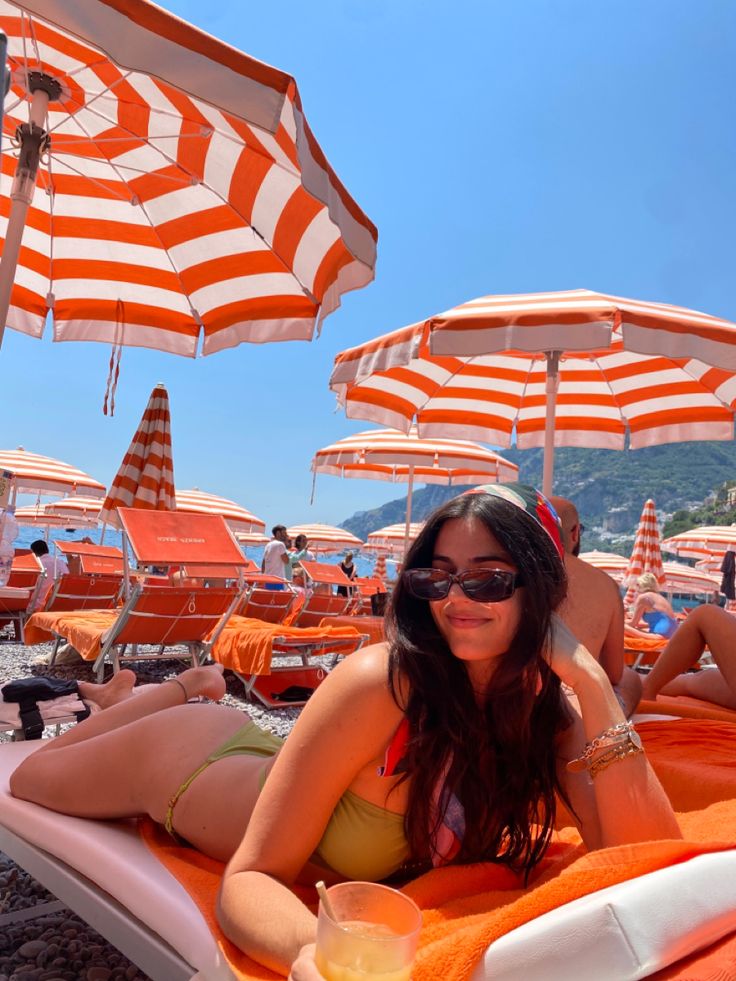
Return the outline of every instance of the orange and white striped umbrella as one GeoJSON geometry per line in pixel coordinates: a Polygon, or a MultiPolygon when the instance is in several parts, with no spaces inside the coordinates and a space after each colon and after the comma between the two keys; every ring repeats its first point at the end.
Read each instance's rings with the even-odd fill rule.
{"type": "Polygon", "coordinates": [[[654,501],[649,499],[645,502],[636,533],[632,553],[625,573],[624,582],[628,588],[624,602],[627,606],[632,602],[637,590],[637,579],[646,572],[653,574],[661,587],[665,584],[665,577],[662,561],[659,532],[654,501]]]}
{"type": "Polygon", "coordinates": [[[46,513],[65,519],[79,519],[94,524],[98,521],[103,502],[102,500],[85,496],[78,496],[65,498],[46,504],[46,513]]]}
{"type": "MultiPolygon", "coordinates": [[[[401,557],[404,553],[406,540],[406,530],[404,522],[387,526],[370,533],[362,550],[382,553],[401,557]]],[[[423,525],[421,522],[415,522],[410,524],[408,539],[408,544],[412,543],[419,533],[423,525]]]]}
{"type": "Polygon", "coordinates": [[[79,490],[85,494],[102,498],[105,494],[105,486],[86,473],[62,461],[28,452],[21,447],[15,450],[0,451],[0,470],[9,470],[16,476],[14,493],[37,493],[43,495],[63,493],[74,494],[79,490]]]}
{"type": "Polygon", "coordinates": [[[235,537],[239,543],[246,548],[251,547],[259,547],[267,544],[270,539],[265,533],[255,532],[235,532],[235,537]]]}
{"type": "Polygon", "coordinates": [[[159,510],[174,510],[176,506],[174,486],[173,461],[171,442],[169,401],[166,389],[161,384],[153,390],[143,416],[119,470],[111,485],[99,515],[101,523],[121,527],[116,511],[120,507],[126,507],[159,510]]]}
{"type": "MultiPolygon", "coordinates": [[[[6,306],[0,298],[0,324],[41,337],[47,312],[52,314],[55,340],[93,340],[147,347],[194,357],[201,337],[204,355],[242,343],[311,338],[323,318],[339,306],[343,293],[366,285],[374,276],[377,232],[333,171],[306,121],[295,79],[230,47],[146,0],[0,0],[0,28],[7,33],[11,84],[5,105],[4,138],[17,136],[21,151],[12,193],[0,200],[0,226],[6,306]]],[[[16,169],[10,152],[3,154],[2,169],[6,182],[16,169]]]]}
{"type": "Polygon", "coordinates": [[[297,535],[304,534],[308,539],[308,548],[315,552],[330,553],[341,552],[347,549],[360,549],[363,543],[355,535],[344,529],[324,524],[317,523],[299,525],[288,528],[288,534],[293,542],[297,535]]]}
{"type": "Polygon", "coordinates": [[[240,532],[247,533],[254,532],[263,533],[265,528],[265,522],[258,518],[243,507],[230,500],[195,489],[191,490],[175,490],[176,510],[193,513],[216,514],[221,515],[233,532],[240,532]]]}
{"type": "Polygon", "coordinates": [[[518,479],[518,466],[480,444],[464,440],[443,438],[423,439],[417,435],[416,428],[412,427],[408,434],[394,429],[370,430],[353,434],[317,451],[312,460],[312,471],[345,477],[388,480],[395,482],[416,482],[447,484],[469,484],[514,481],[518,479]]]}
{"type": "Polygon", "coordinates": [[[479,444],[464,440],[444,438],[422,439],[413,426],[407,434],[395,429],[371,430],[353,434],[316,452],[312,461],[312,473],[326,473],[352,478],[380,479],[395,482],[399,481],[408,483],[404,548],[408,548],[413,486],[417,482],[463,485],[493,482],[510,482],[518,479],[518,466],[479,444]]]}
{"type": "Polygon", "coordinates": [[[736,524],[726,526],[703,526],[691,529],[663,540],[662,547],[665,551],[672,552],[685,557],[697,558],[703,560],[710,559],[715,561],[719,564],[728,548],[736,549],[736,524]]]}
{"type": "Polygon", "coordinates": [[[78,515],[63,515],[54,513],[49,509],[49,505],[29,505],[16,508],[15,513],[15,518],[19,525],[49,528],[65,528],[74,529],[95,527],[97,523],[96,517],[85,517],[78,515]]]}
{"type": "MultiPolygon", "coordinates": [[[[695,595],[717,591],[720,585],[720,579],[702,570],[676,562],[666,561],[662,563],[665,579],[662,591],[670,593],[683,593],[695,595]]],[[[580,554],[579,558],[604,571],[617,582],[623,583],[629,561],[618,554],[593,551],[580,554]]]]}
{"type": "Polygon", "coordinates": [[[668,305],[619,298],[582,290],[568,292],[484,297],[343,352],[336,357],[330,384],[348,415],[408,431],[415,422],[420,437],[467,437],[502,446],[545,446],[544,491],[551,493],[554,446],[579,446],[623,449],[627,438],[632,449],[686,439],[733,439],[733,410],[736,406],[736,325],[702,313],[668,305]]]}

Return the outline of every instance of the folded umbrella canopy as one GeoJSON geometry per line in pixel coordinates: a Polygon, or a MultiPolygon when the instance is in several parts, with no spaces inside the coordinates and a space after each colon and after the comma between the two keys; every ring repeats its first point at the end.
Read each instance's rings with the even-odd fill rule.
{"type": "Polygon", "coordinates": [[[0,26],[7,34],[11,85],[5,106],[4,135],[16,139],[17,169],[8,153],[2,157],[3,175],[14,175],[11,193],[0,202],[0,340],[5,325],[41,337],[47,313],[52,314],[55,340],[93,340],[161,349],[183,355],[208,354],[240,343],[311,338],[320,321],[338,306],[344,292],[366,285],[373,277],[377,232],[332,171],[304,116],[295,79],[234,49],[145,0],[0,0],[0,26]]]}
{"type": "Polygon", "coordinates": [[[176,510],[170,425],[170,415],[168,395],[164,386],[159,385],[154,388],[133,439],[118,471],[111,484],[99,514],[99,519],[103,524],[102,535],[104,539],[104,526],[109,524],[120,529],[121,525],[117,512],[120,507],[155,510],[176,510]]]}
{"type": "Polygon", "coordinates": [[[419,437],[455,437],[479,439],[497,446],[545,446],[543,490],[551,494],[554,446],[578,446],[623,449],[627,440],[631,449],[681,440],[733,438],[734,380],[736,376],[736,324],[684,308],[576,290],[566,292],[483,297],[343,352],[336,357],[330,384],[348,415],[408,431],[416,423],[419,437]]]}
{"type": "Polygon", "coordinates": [[[654,575],[659,585],[664,587],[665,581],[661,552],[660,537],[654,501],[649,498],[645,503],[637,528],[632,552],[624,578],[624,584],[628,587],[624,602],[628,606],[633,602],[637,589],[637,581],[639,577],[648,572],[654,575]]]}

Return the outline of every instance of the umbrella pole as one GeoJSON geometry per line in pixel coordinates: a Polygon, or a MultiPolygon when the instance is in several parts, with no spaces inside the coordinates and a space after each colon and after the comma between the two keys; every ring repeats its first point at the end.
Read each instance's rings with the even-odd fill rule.
{"type": "Polygon", "coordinates": [[[0,262],[0,347],[3,339],[27,213],[33,197],[40,155],[49,147],[49,138],[44,126],[50,97],[58,98],[61,91],[59,83],[49,77],[38,72],[28,72],[28,85],[32,93],[30,112],[30,122],[19,127],[17,133],[20,144],[20,152],[10,196],[11,206],[5,241],[0,262]]]}
{"type": "Polygon", "coordinates": [[[560,352],[556,351],[546,352],[547,370],[545,390],[546,394],[546,409],[544,443],[543,470],[543,493],[547,496],[551,496],[552,492],[554,463],[556,398],[559,384],[559,368],[560,352]]]}
{"type": "Polygon", "coordinates": [[[402,558],[405,559],[408,548],[410,533],[411,519],[413,486],[414,478],[414,465],[409,465],[407,499],[405,529],[403,552],[402,558]]]}

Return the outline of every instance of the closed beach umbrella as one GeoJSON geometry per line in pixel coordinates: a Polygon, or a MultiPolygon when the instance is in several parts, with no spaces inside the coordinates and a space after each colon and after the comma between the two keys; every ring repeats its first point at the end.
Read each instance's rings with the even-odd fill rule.
{"type": "Polygon", "coordinates": [[[408,547],[413,485],[415,481],[451,485],[476,484],[492,482],[510,482],[518,479],[518,467],[483,445],[465,440],[444,438],[422,439],[413,426],[408,433],[393,429],[371,430],[351,435],[316,452],[311,465],[314,474],[325,473],[352,478],[376,479],[408,483],[404,550],[408,547]]]}
{"type": "Polygon", "coordinates": [[[7,34],[11,85],[5,108],[7,132],[17,132],[21,150],[11,192],[0,215],[0,339],[5,325],[40,338],[47,314],[52,316],[55,340],[92,340],[154,348],[192,357],[199,348],[206,355],[241,343],[311,338],[325,316],[339,307],[343,293],[366,285],[374,276],[377,233],[328,163],[305,118],[297,85],[291,76],[243,54],[146,0],[0,0],[0,26],[7,34]]]}
{"type": "Polygon", "coordinates": [[[683,308],[578,290],[566,292],[483,297],[343,352],[336,357],[330,383],[347,415],[408,431],[414,423],[421,437],[462,437],[482,440],[496,446],[545,447],[543,490],[551,494],[554,446],[573,446],[623,449],[627,442],[632,449],[674,441],[733,438],[733,380],[736,369],[736,326],[728,321],[683,308]]]}
{"type": "Polygon", "coordinates": [[[665,576],[662,562],[660,538],[654,501],[649,498],[645,503],[638,525],[631,557],[625,574],[624,583],[628,587],[624,602],[628,605],[632,602],[636,591],[638,578],[645,573],[652,573],[661,587],[665,585],[665,576]]]}
{"type": "Polygon", "coordinates": [[[315,552],[328,553],[335,553],[344,551],[348,549],[359,549],[363,544],[360,539],[344,529],[324,524],[317,523],[299,525],[288,528],[288,534],[293,541],[300,534],[306,535],[309,541],[308,548],[315,552]]]}
{"type": "Polygon", "coordinates": [[[87,495],[101,498],[105,496],[105,486],[86,473],[62,461],[28,452],[20,447],[15,450],[0,451],[0,471],[4,470],[11,471],[15,476],[14,493],[35,493],[41,495],[82,493],[87,495]]]}
{"type": "Polygon", "coordinates": [[[120,527],[117,511],[119,507],[141,508],[155,510],[176,510],[168,393],[161,384],[154,388],[140,423],[121,465],[111,485],[100,512],[99,519],[102,523],[120,527]]]}
{"type": "Polygon", "coordinates": [[[258,518],[243,507],[228,499],[204,492],[198,489],[191,490],[175,490],[176,510],[192,513],[217,514],[222,516],[233,532],[258,532],[263,534],[265,527],[265,522],[258,518]]]}

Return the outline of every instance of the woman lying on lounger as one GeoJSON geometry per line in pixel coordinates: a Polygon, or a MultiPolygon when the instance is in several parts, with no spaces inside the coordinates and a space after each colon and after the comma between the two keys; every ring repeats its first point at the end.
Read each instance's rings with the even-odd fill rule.
{"type": "Polygon", "coordinates": [[[603,669],[554,615],[566,588],[558,519],[541,494],[520,485],[491,486],[449,501],[431,516],[409,552],[387,616],[387,642],[364,649],[343,661],[316,690],[285,743],[262,731],[233,708],[204,704],[183,705],[194,696],[222,697],[225,685],[217,668],[194,668],[155,689],[124,700],[52,741],[21,764],[10,781],[13,795],[74,816],[112,818],[145,814],[208,855],[228,862],[219,899],[219,920],[228,937],[255,959],[300,981],[319,978],[311,953],[317,920],[288,888],[294,881],[405,878],[439,863],[500,862],[528,877],[545,852],[554,823],[556,793],[569,800],[578,817],[583,838],[590,848],[681,836],[670,805],[616,699],[603,669]],[[562,684],[575,694],[583,720],[570,709],[562,684]],[[564,763],[578,757],[571,772],[564,763]]]}
{"type": "Polygon", "coordinates": [[[660,692],[665,695],[684,695],[708,701],[736,711],[736,617],[715,605],[708,604],[696,608],[685,619],[660,655],[651,671],[644,679],[642,699],[654,699],[660,692]],[[707,646],[718,669],[708,669],[693,673],[683,673],[696,664],[707,646]]]}

